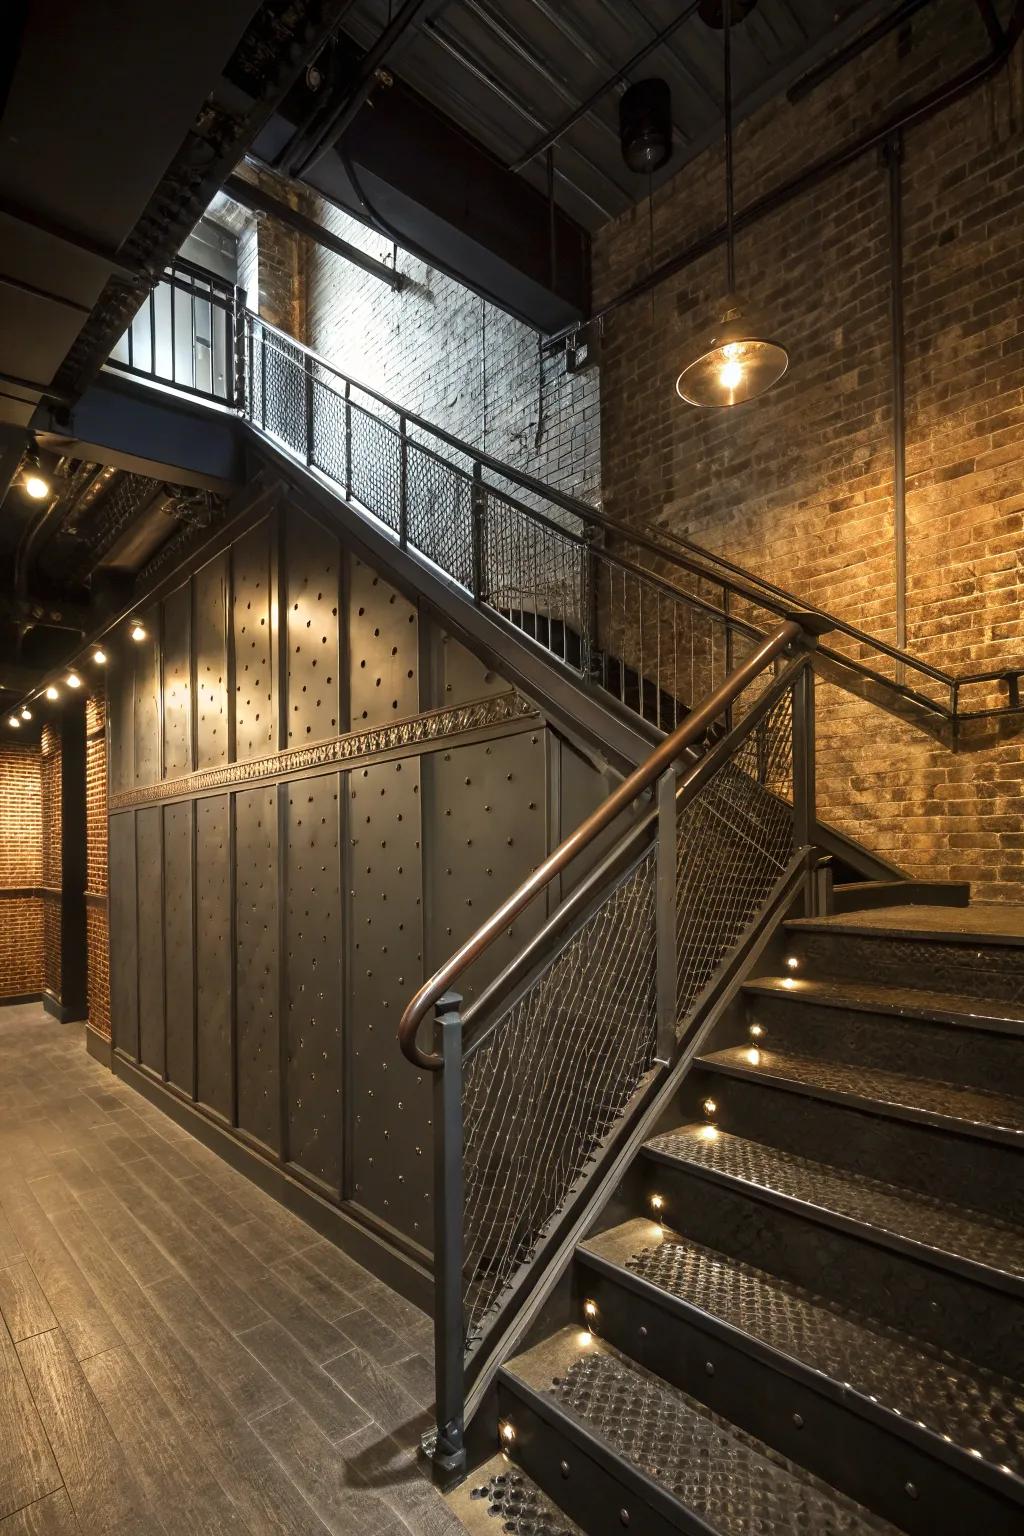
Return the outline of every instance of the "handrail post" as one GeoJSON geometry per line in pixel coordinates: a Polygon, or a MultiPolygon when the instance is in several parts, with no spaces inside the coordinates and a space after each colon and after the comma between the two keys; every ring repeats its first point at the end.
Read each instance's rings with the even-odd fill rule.
{"type": "MultiPolygon", "coordinates": [[[[231,363],[230,396],[228,404],[245,412],[247,407],[246,392],[246,291],[237,285],[233,288],[233,301],[230,313],[231,333],[231,363]]],[[[170,297],[172,322],[176,312],[176,291],[172,288],[170,297]]],[[[174,349],[174,328],[172,323],[172,374],[176,366],[176,357],[174,349]]]]}
{"type": "Polygon", "coordinates": [[[598,641],[598,606],[599,602],[596,546],[600,530],[592,524],[587,524],[583,533],[581,585],[580,619],[581,623],[580,670],[585,680],[593,682],[593,663],[598,641]]]}
{"type": "MultiPolygon", "coordinates": [[[[734,666],[734,650],[733,631],[731,611],[731,593],[729,588],[722,585],[722,608],[725,629],[724,644],[725,657],[724,664],[724,672],[727,677],[732,671],[734,666]]],[[[732,730],[734,722],[734,710],[733,705],[730,701],[726,708],[725,715],[725,727],[727,732],[732,730]]]]}
{"type": "Polygon", "coordinates": [[[399,480],[399,547],[404,550],[408,547],[408,451],[407,418],[401,413],[399,420],[400,469],[399,480]]]}
{"type": "Polygon", "coordinates": [[[314,427],[314,417],[313,364],[312,359],[307,356],[304,360],[304,403],[305,425],[305,459],[307,467],[312,465],[314,445],[313,437],[314,427]]]}
{"type": "Polygon", "coordinates": [[[351,399],[351,382],[346,378],[344,390],[345,448],[345,484],[346,500],[351,500],[352,492],[352,422],[351,399]]]}
{"type": "Polygon", "coordinates": [[[657,782],[658,833],[655,899],[657,1026],[656,1057],[661,1062],[670,1062],[674,1048],[677,1019],[678,931],[677,926],[677,782],[675,766],[671,765],[657,782]]]}
{"type": "Polygon", "coordinates": [[[472,593],[477,607],[482,606],[484,593],[484,524],[486,512],[486,490],[482,475],[482,464],[475,460],[473,468],[473,479],[471,497],[472,578],[472,593]]]}
{"type": "Polygon", "coordinates": [[[434,1302],[436,1433],[431,1457],[442,1480],[456,1479],[465,1467],[464,1428],[465,1402],[463,1280],[463,1202],[462,1034],[461,995],[449,990],[435,1003],[435,1048],[442,1061],[441,1070],[433,1074],[434,1177],[434,1302]]]}
{"type": "MultiPolygon", "coordinates": [[[[793,765],[794,846],[797,850],[814,846],[817,825],[815,787],[815,672],[808,659],[793,684],[793,765]]],[[[807,904],[812,910],[807,915],[816,915],[813,909],[816,905],[816,888],[813,879],[807,887],[807,904]]]]}

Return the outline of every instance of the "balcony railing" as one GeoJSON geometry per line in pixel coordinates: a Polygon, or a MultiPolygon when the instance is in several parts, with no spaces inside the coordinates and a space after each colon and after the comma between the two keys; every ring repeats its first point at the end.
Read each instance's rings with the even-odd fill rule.
{"type": "Polygon", "coordinates": [[[230,282],[179,257],[169,264],[109,357],[108,365],[122,371],[232,408],[243,403],[237,387],[236,362],[244,295],[230,282]]]}

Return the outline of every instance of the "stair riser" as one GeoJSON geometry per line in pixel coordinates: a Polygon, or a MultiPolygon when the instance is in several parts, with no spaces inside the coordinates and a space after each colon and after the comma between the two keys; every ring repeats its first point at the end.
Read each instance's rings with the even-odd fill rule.
{"type": "Polygon", "coordinates": [[[925,1020],[902,1018],[889,1014],[822,1006],[795,998],[769,997],[752,993],[747,996],[746,1010],[749,1021],[763,1028],[762,1043],[770,1048],[898,1072],[911,1069],[916,1076],[1024,1097],[1024,1043],[1017,1038],[925,1020]]]}
{"type": "Polygon", "coordinates": [[[638,1485],[644,1480],[624,1476],[616,1460],[591,1444],[576,1420],[502,1371],[496,1380],[499,1417],[514,1427],[515,1438],[508,1455],[563,1510],[591,1536],[621,1536],[627,1527],[646,1536],[711,1536],[710,1528],[696,1517],[692,1517],[664,1493],[655,1502],[645,1497],[638,1485]]]}
{"type": "Polygon", "coordinates": [[[986,1536],[1009,1536],[1020,1529],[1020,1507],[974,1478],[967,1469],[953,1465],[914,1442],[914,1428],[893,1423],[859,1413],[845,1402],[752,1352],[739,1335],[714,1334],[697,1318],[654,1297],[643,1296],[586,1263],[580,1255],[580,1282],[598,1307],[600,1335],[628,1355],[857,1500],[915,1536],[963,1536],[964,1531],[984,1531],[986,1536]]]}
{"type": "Polygon", "coordinates": [[[914,936],[867,936],[847,931],[813,932],[796,930],[788,932],[786,954],[798,960],[796,974],[814,979],[837,978],[875,982],[1024,1005],[1024,946],[947,942],[914,936]]]}
{"type": "Polygon", "coordinates": [[[970,884],[953,882],[895,881],[872,881],[835,885],[833,895],[832,911],[836,913],[882,909],[915,904],[948,906],[961,909],[969,904],[970,884]]]}
{"type": "Polygon", "coordinates": [[[885,1181],[897,1180],[902,1185],[933,1197],[938,1190],[955,1205],[984,1211],[1024,1224],[1024,1195],[1021,1178],[1021,1153],[1013,1148],[779,1089],[764,1083],[698,1070],[687,1081],[687,1091],[694,1096],[686,1109],[699,1121],[701,1102],[710,1095],[717,1104],[717,1122],[725,1131],[885,1181]]]}
{"type": "Polygon", "coordinates": [[[1024,1350],[1019,1334],[1020,1301],[1015,1297],[783,1208],[718,1182],[647,1159],[649,1188],[664,1196],[666,1224],[684,1237],[809,1290],[844,1311],[850,1311],[1001,1373],[1024,1375],[1024,1350]]]}

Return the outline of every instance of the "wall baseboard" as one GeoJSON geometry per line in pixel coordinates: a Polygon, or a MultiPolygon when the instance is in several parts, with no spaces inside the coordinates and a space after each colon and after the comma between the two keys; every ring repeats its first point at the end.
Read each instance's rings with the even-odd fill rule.
{"type": "Polygon", "coordinates": [[[86,1027],[86,1049],[88,1054],[108,1069],[112,1069],[113,1063],[113,1052],[112,1041],[103,1035],[87,1022],[86,1027]]]}
{"type": "Polygon", "coordinates": [[[44,989],[41,998],[44,1010],[61,1023],[67,1023],[80,1020],[80,1014],[75,1010],[62,1002],[44,989]]]}
{"type": "Polygon", "coordinates": [[[329,1201],[317,1195],[283,1169],[242,1142],[228,1128],[223,1128],[112,1049],[110,1064],[114,1073],[214,1153],[306,1222],[354,1260],[415,1305],[431,1315],[433,1306],[433,1278],[427,1268],[329,1201]]]}

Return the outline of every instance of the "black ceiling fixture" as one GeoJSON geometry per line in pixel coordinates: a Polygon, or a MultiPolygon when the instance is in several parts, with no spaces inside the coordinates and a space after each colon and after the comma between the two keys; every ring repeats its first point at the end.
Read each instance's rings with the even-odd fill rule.
{"type": "Polygon", "coordinates": [[[671,90],[667,80],[651,77],[633,83],[619,99],[620,142],[624,161],[631,171],[650,175],[665,165],[672,155],[672,139],[671,90]]]}

